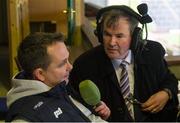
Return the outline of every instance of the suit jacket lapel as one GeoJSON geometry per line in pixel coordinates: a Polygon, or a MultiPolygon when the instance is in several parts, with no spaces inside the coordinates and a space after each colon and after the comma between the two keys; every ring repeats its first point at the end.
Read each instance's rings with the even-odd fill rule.
{"type": "Polygon", "coordinates": [[[98,56],[99,60],[97,61],[103,61],[105,62],[98,64],[100,65],[101,75],[102,78],[108,78],[112,81],[109,81],[113,83],[111,84],[115,84],[114,85],[119,91],[121,94],[121,89],[120,89],[117,77],[112,63],[111,61],[106,54],[104,50],[105,49],[100,50],[102,51],[101,55],[102,54],[99,58],[98,56]]]}

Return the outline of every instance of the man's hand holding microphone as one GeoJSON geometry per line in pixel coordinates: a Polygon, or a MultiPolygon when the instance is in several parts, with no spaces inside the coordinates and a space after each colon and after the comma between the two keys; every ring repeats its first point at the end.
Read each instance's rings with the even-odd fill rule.
{"type": "Polygon", "coordinates": [[[108,119],[111,113],[110,109],[107,106],[102,100],[101,102],[101,97],[100,92],[97,86],[90,80],[85,80],[81,82],[79,86],[80,93],[84,101],[88,104],[94,106],[94,109],[98,114],[101,118],[105,120],[108,119]]]}

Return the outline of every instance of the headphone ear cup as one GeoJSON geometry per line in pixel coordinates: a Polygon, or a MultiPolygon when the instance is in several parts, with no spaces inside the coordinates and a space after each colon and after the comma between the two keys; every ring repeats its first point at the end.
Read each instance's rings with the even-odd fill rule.
{"type": "Polygon", "coordinates": [[[95,29],[94,33],[97,37],[99,42],[102,43],[103,43],[103,35],[102,22],[100,23],[98,23],[96,27],[96,31],[95,29]]]}
{"type": "Polygon", "coordinates": [[[137,52],[139,48],[138,48],[140,44],[139,44],[142,39],[142,29],[140,27],[136,27],[134,30],[134,31],[132,35],[132,40],[130,48],[135,54],[137,52]]]}

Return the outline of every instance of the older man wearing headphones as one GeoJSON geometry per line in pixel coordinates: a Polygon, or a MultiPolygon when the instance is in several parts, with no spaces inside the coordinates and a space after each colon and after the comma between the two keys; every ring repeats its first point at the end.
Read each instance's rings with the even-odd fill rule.
{"type": "Polygon", "coordinates": [[[99,87],[103,100],[111,110],[111,115],[107,121],[151,121],[149,122],[158,121],[175,121],[176,119],[178,102],[177,96],[178,88],[177,89],[178,82],[174,75],[170,71],[164,58],[165,51],[160,43],[148,40],[147,41],[147,36],[144,40],[142,37],[143,28],[146,28],[146,24],[152,21],[150,17],[147,13],[147,8],[146,4],[138,5],[139,14],[127,6],[122,5],[118,6],[111,6],[103,8],[99,11],[96,18],[97,20],[96,34],[101,44],[101,45],[91,49],[83,54],[78,58],[76,60],[73,66],[74,68],[71,73],[70,78],[75,89],[78,90],[79,81],[80,82],[85,79],[90,79],[99,87]],[[139,22],[142,24],[142,28],[137,27],[139,22]]]}

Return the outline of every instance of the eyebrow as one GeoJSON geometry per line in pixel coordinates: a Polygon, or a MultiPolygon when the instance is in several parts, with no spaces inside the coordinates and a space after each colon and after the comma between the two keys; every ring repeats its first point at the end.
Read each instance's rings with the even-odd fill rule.
{"type": "MultiPolygon", "coordinates": [[[[112,34],[105,30],[104,31],[103,33],[105,34],[112,35],[112,34]]],[[[122,33],[118,33],[113,35],[120,36],[125,35],[122,33]]]]}

